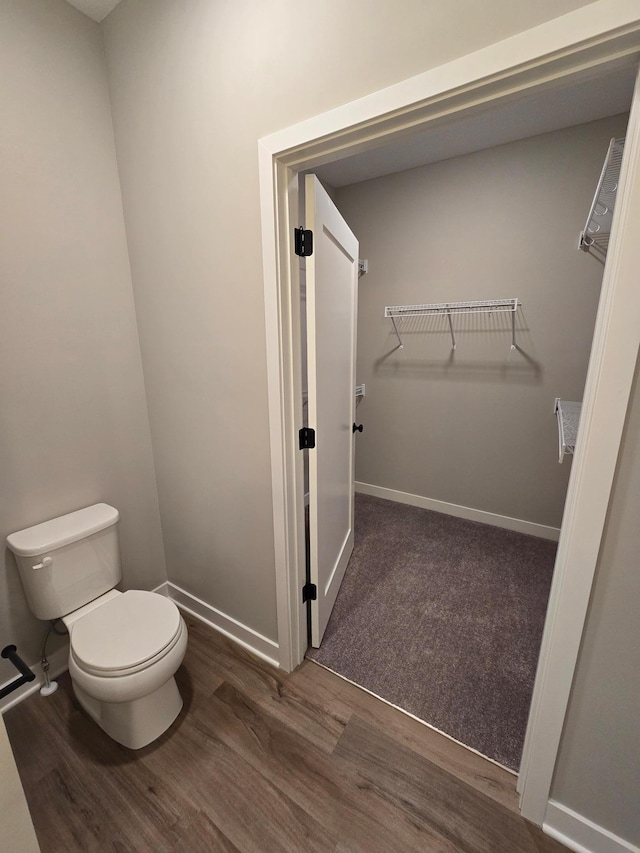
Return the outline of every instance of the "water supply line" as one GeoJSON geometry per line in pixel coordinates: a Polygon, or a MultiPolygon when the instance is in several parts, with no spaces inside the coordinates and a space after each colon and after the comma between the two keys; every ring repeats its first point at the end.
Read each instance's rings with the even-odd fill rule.
{"type": "Polygon", "coordinates": [[[52,632],[59,636],[63,636],[69,633],[67,630],[59,631],[55,628],[57,622],[61,620],[56,619],[51,621],[50,625],[43,642],[41,657],[41,666],[43,674],[44,683],[40,690],[40,694],[44,696],[48,696],[54,693],[58,687],[57,681],[51,681],[49,674],[50,665],[46,655],[46,647],[49,636],[52,632]]]}

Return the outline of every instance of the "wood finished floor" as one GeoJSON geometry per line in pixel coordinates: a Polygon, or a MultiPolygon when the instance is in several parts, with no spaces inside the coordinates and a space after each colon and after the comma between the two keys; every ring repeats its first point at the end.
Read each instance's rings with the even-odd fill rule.
{"type": "Polygon", "coordinates": [[[423,851],[479,853],[558,853],[567,849],[518,816],[514,776],[309,661],[287,676],[254,657],[202,623],[186,616],[190,634],[187,655],[176,677],[186,705],[177,721],[157,742],[135,753],[111,741],[75,704],[68,673],[60,679],[60,690],[47,700],[36,694],[6,713],[5,720],[42,851],[242,851],[341,851],[423,851]]]}

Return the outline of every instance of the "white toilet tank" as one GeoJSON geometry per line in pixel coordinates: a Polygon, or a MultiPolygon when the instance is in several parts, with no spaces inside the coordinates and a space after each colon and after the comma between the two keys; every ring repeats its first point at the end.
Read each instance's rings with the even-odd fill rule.
{"type": "Polygon", "coordinates": [[[118,510],[106,504],[97,504],[8,535],[7,545],[15,554],[29,606],[36,617],[43,620],[58,618],[75,610],[114,588],[122,576],[116,524],[119,518],[118,510]]]}

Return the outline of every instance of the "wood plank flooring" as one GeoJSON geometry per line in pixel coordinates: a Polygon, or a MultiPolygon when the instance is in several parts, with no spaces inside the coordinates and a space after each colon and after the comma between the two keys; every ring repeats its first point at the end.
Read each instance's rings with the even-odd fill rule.
{"type": "Polygon", "coordinates": [[[50,851],[232,851],[242,853],[277,851],[318,851],[374,853],[392,851],[433,851],[437,853],[560,853],[564,848],[518,816],[514,776],[307,660],[290,676],[279,672],[187,614],[189,646],[177,679],[186,705],[176,723],[155,743],[135,753],[109,740],[75,703],[68,674],[61,678],[59,691],[47,700],[36,694],[6,713],[5,721],[43,853],[50,851]]]}

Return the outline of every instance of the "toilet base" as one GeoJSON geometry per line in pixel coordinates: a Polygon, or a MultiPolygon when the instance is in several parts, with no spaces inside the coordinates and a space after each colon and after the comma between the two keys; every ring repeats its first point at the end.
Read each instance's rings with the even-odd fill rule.
{"type": "Polygon", "coordinates": [[[173,676],[165,684],[151,693],[133,701],[114,703],[97,700],[89,696],[72,680],[75,695],[79,703],[91,718],[114,740],[131,749],[140,749],[157,739],[176,719],[182,708],[183,702],[173,676]]]}

